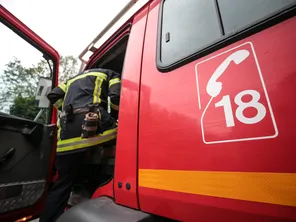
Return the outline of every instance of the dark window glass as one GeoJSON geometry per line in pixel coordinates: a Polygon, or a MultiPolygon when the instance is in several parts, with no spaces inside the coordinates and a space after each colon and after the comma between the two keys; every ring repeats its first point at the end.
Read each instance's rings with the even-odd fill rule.
{"type": "Polygon", "coordinates": [[[166,67],[202,50],[214,43],[219,41],[223,35],[235,33],[242,29],[253,25],[264,19],[268,18],[285,9],[296,4],[296,0],[163,0],[161,21],[161,25],[159,52],[158,57],[161,63],[159,67],[166,67]]]}
{"type": "Polygon", "coordinates": [[[37,94],[37,96],[41,96],[42,92],[44,88],[44,86],[40,86],[39,90],[37,94]]]}
{"type": "Polygon", "coordinates": [[[286,7],[292,4],[292,3],[296,3],[296,0],[218,0],[219,7],[221,15],[224,28],[226,34],[233,32],[246,26],[251,25],[263,18],[273,14],[286,7]]]}
{"type": "Polygon", "coordinates": [[[165,64],[170,64],[183,58],[197,51],[203,47],[209,44],[221,36],[218,19],[215,6],[214,1],[210,0],[166,0],[163,4],[162,26],[161,39],[161,61],[165,64]]]}

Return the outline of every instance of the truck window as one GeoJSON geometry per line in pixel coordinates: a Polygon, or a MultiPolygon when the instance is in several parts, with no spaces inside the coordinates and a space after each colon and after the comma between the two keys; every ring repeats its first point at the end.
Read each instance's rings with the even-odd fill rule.
{"type": "Polygon", "coordinates": [[[256,23],[256,21],[260,20],[266,17],[272,16],[273,14],[278,12],[291,5],[291,4],[296,2],[295,0],[247,0],[249,1],[241,0],[235,0],[237,1],[229,0],[218,0],[219,9],[220,11],[224,29],[226,34],[233,32],[242,28],[250,25],[256,23]]]}
{"type": "Polygon", "coordinates": [[[124,35],[119,41],[115,43],[113,47],[112,47],[97,60],[96,60],[95,64],[90,68],[101,68],[110,69],[116,72],[121,74],[123,69],[125,54],[128,41],[128,35],[124,35]]]}
{"type": "Polygon", "coordinates": [[[178,1],[171,0],[169,1],[164,1],[163,6],[162,24],[161,45],[161,61],[165,64],[170,64],[186,56],[195,52],[202,47],[209,44],[221,36],[217,14],[215,8],[214,1],[204,0],[198,1],[194,0],[178,1]]]}
{"type": "Polygon", "coordinates": [[[0,22],[0,30],[1,36],[0,47],[1,51],[0,56],[0,113],[4,113],[10,115],[36,121],[42,123],[49,123],[50,112],[51,108],[48,100],[45,95],[47,89],[51,87],[51,77],[52,61],[44,59],[43,53],[35,48],[21,37],[5,25],[0,22]],[[44,104],[40,103],[41,99],[44,104]],[[41,85],[41,78],[43,82],[41,85]]]}
{"type": "Polygon", "coordinates": [[[249,27],[256,28],[255,25],[264,20],[278,14],[284,10],[292,7],[296,2],[296,0],[234,0],[188,0],[184,1],[176,0],[163,0],[160,10],[158,38],[157,63],[158,68],[171,67],[180,62],[184,63],[187,59],[193,55],[200,57],[205,55],[204,51],[213,46],[223,43],[225,47],[225,41],[249,27]]]}

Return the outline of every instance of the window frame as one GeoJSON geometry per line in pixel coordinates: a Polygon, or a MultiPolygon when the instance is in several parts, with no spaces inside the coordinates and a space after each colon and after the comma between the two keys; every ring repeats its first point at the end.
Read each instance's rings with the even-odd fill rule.
{"type": "Polygon", "coordinates": [[[166,0],[162,0],[160,4],[158,16],[157,31],[156,54],[156,65],[158,70],[163,73],[166,73],[178,68],[218,50],[250,36],[266,29],[282,22],[296,15],[296,4],[293,3],[274,12],[257,20],[252,23],[245,26],[228,34],[225,34],[222,21],[220,12],[218,7],[218,0],[212,0],[215,1],[215,7],[217,15],[217,19],[220,25],[220,29],[222,36],[216,40],[211,43],[199,48],[196,52],[183,57],[175,62],[164,64],[161,60],[162,29],[163,19],[163,14],[164,4],[166,0]]]}
{"type": "Polygon", "coordinates": [[[124,38],[129,35],[132,27],[132,23],[128,22],[121,28],[112,36],[104,43],[103,43],[101,47],[97,49],[89,59],[89,60],[83,70],[84,71],[88,69],[91,69],[94,64],[99,60],[107,53],[119,42],[124,38]],[[107,51],[106,49],[107,47],[107,51]]]}
{"type": "MultiPolygon", "coordinates": [[[[89,66],[87,66],[84,70],[96,68],[97,67],[93,67],[97,62],[98,61],[108,53],[110,53],[110,51],[114,49],[112,48],[117,45],[119,43],[126,38],[130,39],[129,38],[130,32],[127,31],[125,34],[125,31],[122,35],[118,36],[120,38],[116,39],[115,40],[111,45],[110,43],[110,49],[109,47],[106,51],[102,50],[99,54],[98,52],[97,58],[96,56],[95,59],[93,59],[89,66]]],[[[127,43],[128,45],[128,40],[127,43]]],[[[122,72],[123,74],[123,71],[122,72]]]]}
{"type": "MultiPolygon", "coordinates": [[[[49,66],[51,73],[52,76],[50,77],[52,84],[52,89],[56,86],[57,82],[59,61],[56,60],[55,56],[42,47],[42,44],[39,42],[37,42],[30,38],[27,34],[23,33],[21,29],[18,28],[9,21],[4,17],[0,17],[0,23],[2,24],[12,31],[18,36],[21,38],[37,50],[42,53],[43,57],[47,62],[48,64],[50,60],[52,62],[52,66],[49,66]]],[[[54,122],[53,121],[52,117],[54,113],[53,105],[51,103],[48,108],[48,117],[46,120],[46,124],[50,124],[54,122]]],[[[6,114],[9,116],[15,118],[22,119],[36,123],[38,122],[29,119],[25,119],[21,117],[10,115],[12,114],[6,114]]]]}

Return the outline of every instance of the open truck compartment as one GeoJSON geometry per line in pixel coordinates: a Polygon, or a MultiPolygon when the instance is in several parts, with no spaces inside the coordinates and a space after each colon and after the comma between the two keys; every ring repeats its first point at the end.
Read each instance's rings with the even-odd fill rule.
{"type": "MultiPolygon", "coordinates": [[[[78,176],[74,183],[76,188],[81,187],[86,191],[82,193],[87,194],[90,198],[96,189],[112,180],[114,176],[114,168],[115,158],[116,144],[112,143],[107,143],[109,144],[100,145],[88,151],[83,165],[79,172],[78,176]]],[[[109,50],[108,50],[101,55],[93,64],[89,69],[100,68],[106,69],[110,69],[120,74],[122,73],[127,45],[128,39],[128,34],[119,39],[109,50]]]]}

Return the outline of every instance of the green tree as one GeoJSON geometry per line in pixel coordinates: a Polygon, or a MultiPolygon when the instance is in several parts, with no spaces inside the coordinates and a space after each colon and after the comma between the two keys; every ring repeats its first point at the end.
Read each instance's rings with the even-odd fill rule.
{"type": "MultiPolygon", "coordinates": [[[[35,104],[35,97],[30,96],[28,97],[22,97],[21,95],[17,95],[19,96],[16,96],[10,108],[10,114],[13,115],[24,118],[32,120],[35,118],[39,111],[39,109],[35,104]]],[[[40,117],[38,120],[38,122],[42,123],[46,123],[48,111],[47,109],[40,117]]]]}
{"type": "MultiPolygon", "coordinates": [[[[60,58],[59,75],[59,79],[58,77],[59,83],[60,83],[76,75],[78,71],[78,60],[73,56],[61,56],[60,58]]],[[[38,64],[32,67],[33,70],[32,71],[37,73],[41,75],[39,76],[45,76],[50,73],[50,70],[48,64],[45,60],[41,60],[38,64]]]]}
{"type": "Polygon", "coordinates": [[[38,76],[35,76],[32,69],[30,68],[25,68],[21,63],[21,61],[16,58],[14,58],[12,62],[11,60],[6,66],[6,68],[3,72],[1,79],[2,80],[1,95],[0,100],[6,102],[12,99],[17,95],[21,95],[25,97],[34,95],[34,90],[36,86],[38,80],[38,76]]]}
{"type": "Polygon", "coordinates": [[[68,79],[74,76],[78,73],[78,61],[75,57],[71,56],[61,56],[60,62],[59,73],[59,83],[68,79]]]}
{"type": "MultiPolygon", "coordinates": [[[[21,62],[21,61],[15,58],[7,64],[5,69],[0,77],[2,83],[0,83],[0,111],[5,108],[10,107],[10,114],[29,119],[34,119],[38,112],[39,112],[39,108],[35,104],[35,94],[37,89],[37,85],[40,77],[50,77],[50,69],[48,63],[44,60],[42,60],[35,65],[33,65],[30,67],[24,67],[21,62]]],[[[72,56],[62,56],[60,63],[59,82],[69,78],[77,74],[78,68],[78,64],[77,59],[72,56]]],[[[49,112],[45,111],[39,120],[45,121],[47,113],[49,112]]]]}

